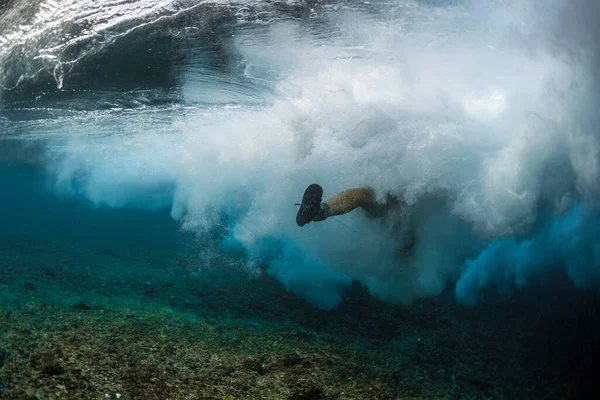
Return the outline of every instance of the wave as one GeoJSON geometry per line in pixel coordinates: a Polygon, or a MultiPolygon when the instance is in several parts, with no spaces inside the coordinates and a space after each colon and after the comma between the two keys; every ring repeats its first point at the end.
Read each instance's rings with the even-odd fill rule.
{"type": "Polygon", "coordinates": [[[227,38],[238,26],[246,24],[268,24],[277,19],[301,17],[306,6],[295,2],[280,2],[276,8],[259,1],[232,2],[215,0],[211,1],[119,0],[89,1],[49,0],[13,2],[0,16],[0,97],[3,107],[30,107],[41,103],[64,108],[77,107],[78,99],[85,97],[88,102],[86,109],[105,109],[115,103],[119,106],[134,107],[144,104],[157,105],[182,102],[177,93],[180,68],[189,65],[188,57],[194,57],[199,47],[211,59],[212,67],[218,72],[228,65],[227,38]],[[89,98],[100,97],[95,101],[89,98]]]}
{"type": "MultiPolygon", "coordinates": [[[[598,29],[592,19],[599,9],[595,2],[449,2],[444,4],[398,0],[371,7],[349,3],[324,5],[212,3],[219,11],[206,18],[207,3],[145,3],[134,22],[113,16],[100,24],[100,48],[93,44],[94,33],[77,45],[65,43],[78,67],[53,84],[61,94],[73,88],[75,101],[93,104],[76,115],[34,122],[22,133],[23,120],[10,113],[4,127],[19,137],[49,138],[44,157],[50,190],[62,195],[81,197],[98,206],[168,209],[182,227],[200,234],[218,228],[228,233],[214,251],[240,255],[250,270],[263,264],[291,290],[323,308],[335,307],[352,278],[363,281],[377,298],[404,302],[441,293],[448,284],[456,282],[457,299],[471,305],[485,287],[524,287],[528,281],[557,268],[566,269],[576,285],[596,284],[598,236],[590,221],[596,221],[600,173],[597,104],[598,29]],[[381,200],[389,193],[404,199],[408,207],[382,221],[371,220],[359,212],[299,229],[294,223],[294,206],[309,183],[320,182],[328,196],[357,185],[373,187],[381,200]],[[161,104],[121,105],[118,100],[123,93],[173,99],[161,104]],[[117,94],[103,112],[98,110],[111,84],[117,94]],[[120,76],[111,73],[127,70],[131,73],[120,76]],[[100,75],[91,72],[99,65],[100,75]]],[[[4,76],[3,102],[22,107],[39,96],[38,83],[25,83],[9,70],[4,76]]],[[[19,44],[2,57],[9,67],[19,44]]]]}

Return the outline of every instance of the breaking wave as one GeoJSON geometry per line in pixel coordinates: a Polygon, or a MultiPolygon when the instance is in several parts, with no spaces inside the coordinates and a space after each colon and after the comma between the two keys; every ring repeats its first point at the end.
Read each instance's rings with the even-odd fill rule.
{"type": "Polygon", "coordinates": [[[8,4],[0,18],[0,125],[5,143],[39,144],[36,159],[44,168],[50,193],[84,199],[91,205],[115,208],[169,209],[173,218],[200,236],[219,230],[223,235],[211,252],[231,254],[250,273],[264,266],[288,288],[321,308],[334,308],[353,279],[361,280],[380,299],[404,302],[441,293],[452,284],[459,302],[475,304],[482,289],[494,287],[508,293],[547,273],[563,271],[578,288],[597,284],[600,278],[600,245],[597,224],[600,181],[597,72],[600,31],[595,22],[600,10],[594,1],[434,2],[399,0],[373,4],[353,2],[218,2],[138,0],[89,2],[49,1],[8,4]],[[294,206],[308,184],[322,184],[328,197],[349,187],[372,186],[381,200],[389,193],[407,203],[383,220],[369,219],[360,211],[298,229],[294,206]]]}

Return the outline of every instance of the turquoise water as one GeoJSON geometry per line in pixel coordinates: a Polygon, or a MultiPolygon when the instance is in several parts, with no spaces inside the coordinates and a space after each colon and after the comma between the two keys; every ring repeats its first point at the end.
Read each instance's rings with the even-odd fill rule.
{"type": "Polygon", "coordinates": [[[600,268],[598,89],[598,6],[592,1],[473,2],[469,1],[275,2],[123,1],[78,2],[60,1],[12,1],[0,4],[0,385],[0,398],[62,398],[203,399],[590,398],[595,389],[594,362],[599,348],[598,323],[600,268]],[[298,228],[294,219],[305,188],[314,182],[323,186],[325,199],[351,187],[372,187],[379,202],[391,195],[403,201],[382,219],[370,218],[361,210],[298,228]]]}

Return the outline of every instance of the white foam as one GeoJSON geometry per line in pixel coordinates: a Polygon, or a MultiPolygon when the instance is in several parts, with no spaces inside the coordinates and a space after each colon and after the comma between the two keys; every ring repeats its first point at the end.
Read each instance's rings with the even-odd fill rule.
{"type": "MultiPolygon", "coordinates": [[[[327,33],[293,22],[280,22],[264,28],[239,32],[234,40],[245,65],[260,73],[247,74],[247,78],[274,83],[275,99],[270,106],[241,105],[176,113],[159,126],[138,127],[139,116],[119,115],[123,133],[100,142],[90,141],[65,147],[56,168],[61,183],[80,175],[84,181],[83,193],[95,202],[118,206],[130,203],[143,204],[148,192],[164,184],[172,185],[172,214],[189,229],[205,232],[219,223],[219,210],[231,214],[235,222],[231,237],[243,244],[253,261],[268,261],[267,253],[257,247],[264,238],[278,238],[281,252],[301,250],[308,258],[294,261],[295,268],[302,268],[308,259],[368,283],[373,292],[383,298],[402,301],[440,293],[448,281],[459,277],[464,260],[477,255],[489,238],[527,234],[537,219],[541,205],[557,212],[566,211],[581,194],[596,200],[599,175],[597,135],[572,115],[572,107],[582,100],[581,85],[593,78],[546,39],[551,25],[541,26],[530,8],[458,6],[435,9],[401,1],[388,18],[379,19],[352,12],[331,13],[327,33]],[[349,187],[372,186],[381,200],[388,192],[404,198],[410,207],[391,221],[402,226],[370,220],[359,211],[333,220],[297,228],[293,203],[298,202],[306,185],[320,182],[327,197],[349,187]],[[410,257],[397,256],[414,235],[418,242],[410,257]]],[[[106,113],[96,124],[103,125],[115,117],[106,113]]],[[[543,11],[555,17],[562,9],[549,7],[543,11]]],[[[313,272],[315,285],[319,285],[319,275],[313,272]]]]}

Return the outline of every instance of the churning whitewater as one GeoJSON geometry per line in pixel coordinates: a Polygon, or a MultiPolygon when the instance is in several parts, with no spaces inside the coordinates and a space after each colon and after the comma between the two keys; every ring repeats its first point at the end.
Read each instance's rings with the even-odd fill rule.
{"type": "Polygon", "coordinates": [[[322,309],[335,308],[354,278],[364,283],[373,295],[386,301],[406,302],[439,294],[450,284],[459,303],[475,305],[482,289],[495,288],[507,294],[558,270],[565,271],[578,289],[600,282],[600,223],[597,205],[600,198],[600,135],[598,131],[598,4],[593,1],[394,1],[374,2],[93,1],[8,2],[0,17],[0,140],[28,148],[27,155],[45,168],[44,186],[49,195],[81,199],[96,207],[165,210],[186,229],[204,238],[216,231],[225,232],[222,240],[205,243],[208,258],[227,253],[251,275],[264,266],[290,290],[322,309]],[[300,228],[295,224],[296,204],[310,183],[320,183],[328,197],[351,187],[372,187],[381,201],[390,193],[407,204],[382,221],[357,212],[300,228]]]}

